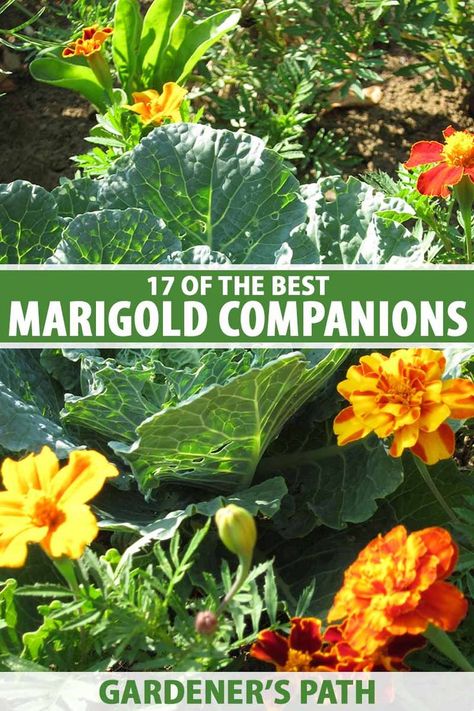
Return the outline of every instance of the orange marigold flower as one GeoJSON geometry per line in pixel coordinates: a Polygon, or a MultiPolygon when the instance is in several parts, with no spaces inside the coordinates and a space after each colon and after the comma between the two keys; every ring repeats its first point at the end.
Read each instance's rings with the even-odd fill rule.
{"type": "Polygon", "coordinates": [[[403,526],[397,526],[384,536],[380,535],[363,549],[354,563],[346,570],[342,587],[336,596],[328,617],[330,622],[346,619],[345,640],[362,655],[371,655],[385,646],[393,636],[418,635],[425,632],[430,623],[446,631],[454,631],[467,613],[467,602],[462,593],[453,585],[444,581],[455,568],[458,556],[458,550],[448,531],[437,527],[428,528],[409,534],[403,526]]]}
{"type": "Polygon", "coordinates": [[[450,125],[443,133],[445,140],[444,144],[436,141],[419,141],[412,146],[410,156],[404,167],[409,168],[431,163],[435,163],[436,165],[420,175],[417,182],[417,188],[420,193],[427,195],[446,197],[450,194],[449,187],[458,184],[465,174],[474,183],[474,133],[467,130],[457,131],[450,125]]]}
{"type": "Polygon", "coordinates": [[[169,119],[173,122],[178,122],[181,120],[180,107],[187,93],[186,89],[173,82],[165,83],[161,94],[157,91],[153,89],[141,92],[132,93],[134,105],[127,105],[124,107],[138,114],[145,125],[153,124],[156,125],[161,125],[165,119],[169,119]]]}
{"type": "Polygon", "coordinates": [[[1,468],[1,473],[5,490],[0,492],[0,567],[22,567],[27,559],[27,543],[38,543],[51,558],[69,557],[75,559],[81,556],[86,545],[94,539],[98,532],[96,519],[86,502],[93,498],[102,488],[107,478],[118,476],[118,470],[101,454],[92,450],[71,451],[68,464],[60,469],[58,459],[47,446],[37,455],[32,454],[19,461],[6,458],[1,468]]]}
{"type": "Polygon", "coordinates": [[[113,32],[113,28],[107,27],[101,28],[97,24],[83,29],[82,36],[78,39],[69,43],[67,47],[63,51],[62,55],[66,58],[76,56],[81,56],[88,57],[100,51],[104,42],[113,32]]]}
{"type": "Polygon", "coordinates": [[[452,455],[454,451],[454,432],[446,422],[447,418],[462,419],[474,416],[474,382],[461,378],[441,380],[447,362],[442,352],[426,348],[394,350],[388,357],[379,353],[373,353],[360,358],[359,365],[349,368],[346,379],[338,385],[338,390],[351,404],[337,415],[334,422],[334,431],[338,438],[338,444],[343,445],[363,438],[371,432],[382,438],[393,436],[390,454],[398,458],[406,448],[410,450],[427,464],[433,464],[452,455]]]}
{"type": "Polygon", "coordinates": [[[346,639],[345,624],[328,628],[324,634],[321,630],[321,620],[314,618],[302,618],[296,617],[291,620],[291,628],[289,638],[270,630],[261,631],[249,654],[259,660],[273,665],[277,671],[293,672],[340,671],[389,671],[408,670],[403,661],[408,653],[423,646],[427,642],[420,636],[406,635],[398,639],[394,639],[370,657],[363,657],[350,646],[346,639]]]}

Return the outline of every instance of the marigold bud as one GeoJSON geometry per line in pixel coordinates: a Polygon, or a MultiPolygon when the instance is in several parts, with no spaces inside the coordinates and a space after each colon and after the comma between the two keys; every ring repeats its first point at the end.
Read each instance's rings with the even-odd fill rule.
{"type": "Polygon", "coordinates": [[[255,522],[253,516],[245,509],[234,504],[230,504],[218,510],[215,516],[215,520],[220,539],[229,550],[240,558],[251,559],[256,542],[257,536],[257,532],[255,522]]]}
{"type": "Polygon", "coordinates": [[[213,634],[216,630],[218,625],[218,620],[216,616],[212,611],[206,610],[197,614],[195,620],[195,631],[201,634],[209,636],[213,634]]]}

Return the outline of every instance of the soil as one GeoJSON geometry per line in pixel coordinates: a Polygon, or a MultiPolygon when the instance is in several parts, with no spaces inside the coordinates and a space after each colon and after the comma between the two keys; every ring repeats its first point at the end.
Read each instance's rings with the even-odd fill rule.
{"type": "Polygon", "coordinates": [[[439,90],[430,86],[422,92],[417,90],[418,78],[409,79],[393,74],[399,69],[409,63],[410,59],[403,55],[389,55],[386,60],[386,69],[383,75],[382,98],[379,104],[367,108],[335,109],[323,116],[320,125],[332,130],[339,136],[349,138],[349,152],[361,160],[353,171],[355,175],[365,170],[382,170],[393,175],[399,164],[407,159],[412,143],[423,139],[442,140],[441,131],[451,124],[458,129],[474,129],[474,113],[472,105],[472,97],[468,88],[460,87],[453,91],[439,90]]]}
{"type": "MultiPolygon", "coordinates": [[[[349,137],[349,153],[358,158],[351,172],[357,175],[366,170],[380,169],[393,174],[399,163],[405,160],[413,142],[426,138],[439,139],[444,128],[451,124],[458,128],[474,129],[474,120],[468,89],[460,88],[453,92],[429,88],[421,93],[416,90],[417,80],[398,76],[393,73],[410,60],[404,56],[388,55],[381,102],[368,108],[335,109],[322,116],[318,124],[334,131],[337,135],[349,137]]],[[[35,82],[21,69],[8,83],[10,91],[0,98],[0,182],[7,182],[19,178],[29,180],[50,189],[56,185],[60,176],[71,176],[75,171],[69,157],[88,150],[88,144],[83,140],[94,122],[94,113],[90,106],[71,92],[35,82]]]]}

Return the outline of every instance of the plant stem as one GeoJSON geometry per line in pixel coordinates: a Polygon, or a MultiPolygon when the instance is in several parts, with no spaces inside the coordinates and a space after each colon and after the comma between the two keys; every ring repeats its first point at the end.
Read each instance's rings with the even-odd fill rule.
{"type": "Polygon", "coordinates": [[[462,210],[461,214],[463,222],[465,236],[466,258],[466,263],[470,265],[473,261],[472,231],[471,213],[471,209],[467,210],[462,210]]]}
{"type": "Polygon", "coordinates": [[[71,590],[74,594],[78,594],[80,592],[79,587],[77,580],[76,573],[73,562],[67,558],[62,558],[58,559],[52,559],[53,563],[58,571],[66,581],[71,590]]]}
{"type": "Polygon", "coordinates": [[[470,265],[473,261],[472,230],[472,207],[474,200],[474,184],[468,176],[464,175],[460,182],[454,188],[453,193],[458,203],[462,219],[465,239],[466,262],[470,265]]]}
{"type": "Polygon", "coordinates": [[[228,593],[226,595],[220,604],[216,612],[216,616],[219,616],[244,583],[248,576],[251,565],[251,559],[247,559],[239,558],[240,562],[236,578],[228,593]]]}
{"type": "Polygon", "coordinates": [[[446,657],[459,667],[462,671],[473,672],[474,668],[461,652],[457,646],[447,634],[439,628],[432,625],[429,625],[424,635],[431,643],[435,647],[446,657]]]}
{"type": "Polygon", "coordinates": [[[427,486],[433,494],[435,498],[454,524],[459,524],[460,522],[458,518],[441,493],[435,483],[425,463],[415,455],[412,455],[416,466],[424,481],[427,486]]]}

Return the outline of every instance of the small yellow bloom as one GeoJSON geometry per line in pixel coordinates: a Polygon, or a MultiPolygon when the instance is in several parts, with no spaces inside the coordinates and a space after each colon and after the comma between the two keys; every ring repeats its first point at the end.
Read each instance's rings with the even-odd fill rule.
{"type": "Polygon", "coordinates": [[[426,348],[414,348],[396,350],[388,357],[377,352],[360,358],[360,364],[349,369],[345,380],[338,385],[338,392],[351,404],[337,415],[334,422],[334,431],[338,438],[338,444],[343,445],[363,438],[373,431],[380,438],[392,437],[390,455],[400,457],[405,449],[409,449],[427,464],[432,464],[452,456],[455,443],[454,432],[446,422],[447,418],[464,419],[474,416],[474,382],[461,378],[441,380],[447,363],[442,352],[426,348]]]}
{"type": "Polygon", "coordinates": [[[257,538],[257,532],[254,517],[245,509],[234,504],[230,504],[218,510],[215,516],[215,520],[220,539],[228,549],[237,556],[247,559],[251,559],[257,538]]]}
{"type": "Polygon", "coordinates": [[[82,36],[78,39],[69,43],[67,47],[63,50],[62,57],[67,58],[78,56],[88,57],[101,51],[102,45],[113,32],[112,28],[108,27],[100,28],[97,24],[83,29],[82,36]]]}
{"type": "Polygon", "coordinates": [[[68,557],[74,559],[79,558],[88,544],[96,537],[98,530],[96,519],[86,502],[93,498],[102,488],[106,479],[118,475],[118,470],[101,454],[92,450],[71,451],[68,464],[60,469],[58,459],[47,446],[37,455],[32,454],[19,461],[6,458],[1,468],[1,473],[5,490],[0,492],[0,567],[22,567],[27,559],[27,543],[39,543],[45,552],[52,558],[68,557]]]}
{"type": "Polygon", "coordinates": [[[173,122],[178,122],[181,120],[180,107],[187,93],[185,89],[174,82],[167,82],[164,86],[161,94],[157,91],[153,89],[141,92],[132,93],[134,105],[127,105],[124,107],[138,114],[145,125],[153,124],[158,126],[162,124],[165,119],[169,119],[173,122]]]}

